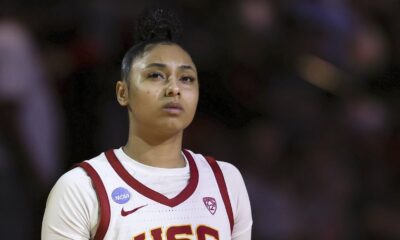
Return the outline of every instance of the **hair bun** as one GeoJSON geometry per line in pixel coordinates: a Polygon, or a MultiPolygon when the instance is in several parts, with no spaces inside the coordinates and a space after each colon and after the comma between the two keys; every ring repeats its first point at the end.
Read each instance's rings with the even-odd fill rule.
{"type": "Polygon", "coordinates": [[[175,14],[171,11],[166,9],[157,8],[155,9],[149,9],[139,16],[136,27],[135,41],[136,43],[141,42],[153,40],[155,39],[171,41],[176,41],[180,32],[181,25],[179,20],[175,14]]]}

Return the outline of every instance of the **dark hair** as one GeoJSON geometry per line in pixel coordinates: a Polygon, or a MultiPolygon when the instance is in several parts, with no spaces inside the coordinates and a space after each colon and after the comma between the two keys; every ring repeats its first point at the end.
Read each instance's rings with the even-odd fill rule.
{"type": "Polygon", "coordinates": [[[157,45],[160,44],[178,44],[177,40],[179,36],[181,24],[175,14],[171,11],[166,9],[157,8],[155,9],[150,9],[144,12],[139,17],[136,23],[135,34],[135,44],[126,52],[122,61],[121,72],[121,76],[123,80],[127,81],[129,76],[132,64],[137,57],[142,56],[145,52],[149,51],[157,45]]]}

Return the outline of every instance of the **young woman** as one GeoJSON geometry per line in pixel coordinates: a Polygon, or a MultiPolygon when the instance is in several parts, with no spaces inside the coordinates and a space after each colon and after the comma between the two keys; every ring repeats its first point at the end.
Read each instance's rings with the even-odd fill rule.
{"type": "Polygon", "coordinates": [[[143,17],[138,21],[140,39],[125,55],[122,65],[122,80],[116,83],[116,93],[119,104],[127,108],[129,117],[129,135],[127,144],[121,148],[107,151],[94,158],[84,162],[61,177],[52,190],[48,199],[42,227],[42,239],[110,239],[153,240],[196,239],[202,240],[219,239],[251,240],[252,219],[249,198],[241,174],[233,165],[182,149],[182,138],[184,129],[190,124],[195,114],[199,95],[199,84],[196,67],[188,53],[173,40],[176,30],[174,17],[166,10],[156,9],[143,17]]]}

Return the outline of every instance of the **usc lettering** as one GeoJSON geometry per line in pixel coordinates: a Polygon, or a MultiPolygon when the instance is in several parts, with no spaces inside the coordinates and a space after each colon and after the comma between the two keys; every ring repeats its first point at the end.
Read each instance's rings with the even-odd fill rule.
{"type": "MultiPolygon", "coordinates": [[[[168,227],[164,232],[161,227],[154,229],[150,231],[151,239],[152,240],[210,240],[210,236],[214,240],[219,240],[219,235],[218,231],[210,227],[203,225],[198,225],[194,235],[191,225],[182,225],[180,226],[174,226],[168,227]]],[[[132,240],[150,240],[146,237],[146,233],[142,233],[132,238],[132,240]]]]}
{"type": "Polygon", "coordinates": [[[197,228],[196,233],[197,231],[197,236],[198,240],[207,240],[206,236],[209,236],[214,238],[215,240],[219,240],[219,236],[218,231],[214,229],[204,225],[199,225],[197,228]]]}

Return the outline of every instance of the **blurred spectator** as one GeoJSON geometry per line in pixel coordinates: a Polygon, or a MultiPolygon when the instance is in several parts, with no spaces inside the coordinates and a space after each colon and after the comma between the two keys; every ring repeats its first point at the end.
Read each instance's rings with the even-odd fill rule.
{"type": "Polygon", "coordinates": [[[59,107],[56,99],[51,89],[40,59],[33,42],[25,28],[13,19],[3,18],[0,22],[0,111],[1,118],[0,137],[0,154],[1,188],[3,193],[0,198],[1,216],[0,233],[3,238],[10,239],[31,239],[39,226],[41,209],[44,204],[44,194],[53,182],[60,172],[62,164],[61,157],[62,139],[59,107]]]}

